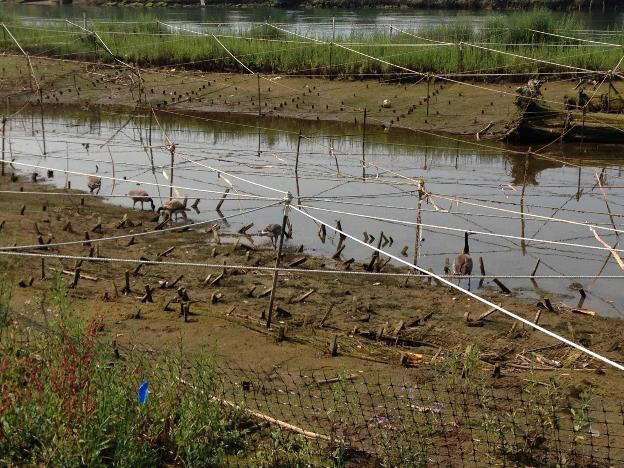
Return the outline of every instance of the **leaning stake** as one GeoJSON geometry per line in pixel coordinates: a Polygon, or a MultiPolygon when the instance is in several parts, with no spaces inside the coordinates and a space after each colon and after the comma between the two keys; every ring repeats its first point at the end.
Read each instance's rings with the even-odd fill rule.
{"type": "MultiPolygon", "coordinates": [[[[284,198],[284,211],[279,243],[272,283],[269,305],[266,320],[266,327],[270,328],[271,324],[272,312],[276,293],[278,276],[278,271],[280,264],[284,238],[284,236],[288,220],[288,215],[290,207],[290,201],[292,200],[292,196],[289,191],[284,198]]],[[[264,312],[263,317],[264,319],[264,312]]]]}

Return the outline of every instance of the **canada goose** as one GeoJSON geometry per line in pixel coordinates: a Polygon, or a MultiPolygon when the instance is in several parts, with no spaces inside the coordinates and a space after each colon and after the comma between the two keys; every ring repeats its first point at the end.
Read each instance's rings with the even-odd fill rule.
{"type": "MultiPolygon", "coordinates": [[[[89,176],[87,176],[87,185],[90,190],[90,194],[96,191],[96,195],[97,193],[98,195],[101,188],[101,177],[93,175],[89,176]]],[[[95,173],[97,174],[99,168],[96,164],[96,169],[95,173]]]]}
{"type": "MultiPolygon", "coordinates": [[[[266,236],[270,237],[274,248],[277,248],[277,241],[282,232],[282,227],[278,224],[268,224],[260,233],[260,235],[266,236]]],[[[287,238],[292,238],[286,231],[285,234],[287,238]]]]}
{"type": "Polygon", "coordinates": [[[143,210],[145,201],[151,203],[151,211],[155,211],[155,206],[152,199],[146,191],[139,189],[133,189],[128,192],[128,196],[132,198],[133,202],[133,209],[138,201],[141,203],[141,210],[143,210]]]}
{"type": "Polygon", "coordinates": [[[159,214],[162,210],[170,219],[175,219],[176,215],[181,214],[186,222],[188,219],[186,212],[191,210],[187,207],[188,197],[185,197],[183,201],[181,201],[178,199],[173,199],[166,202],[160,207],[159,207],[157,211],[159,214]]]}
{"type": "MultiPolygon", "coordinates": [[[[468,241],[469,233],[465,231],[465,241],[464,246],[463,253],[458,255],[457,256],[454,261],[452,271],[454,275],[466,276],[470,276],[472,271],[473,264],[472,259],[469,252],[469,246],[468,241]]],[[[470,278],[468,278],[468,288],[470,291],[470,278]]],[[[458,286],[460,281],[458,280],[458,286]]]]}

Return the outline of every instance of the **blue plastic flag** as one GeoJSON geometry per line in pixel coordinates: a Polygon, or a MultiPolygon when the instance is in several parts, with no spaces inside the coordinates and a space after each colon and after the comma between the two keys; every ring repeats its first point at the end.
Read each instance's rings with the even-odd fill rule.
{"type": "Polygon", "coordinates": [[[139,387],[138,392],[138,403],[142,405],[146,403],[148,396],[148,381],[143,381],[139,387]]]}

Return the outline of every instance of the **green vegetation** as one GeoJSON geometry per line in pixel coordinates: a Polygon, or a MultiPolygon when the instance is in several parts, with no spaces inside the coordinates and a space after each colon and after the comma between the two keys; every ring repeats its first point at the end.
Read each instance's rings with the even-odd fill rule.
{"type": "MultiPolygon", "coordinates": [[[[515,73],[558,72],[570,70],[557,64],[599,71],[612,69],[621,57],[621,47],[595,44],[541,34],[535,31],[571,36],[577,35],[573,30],[577,27],[571,17],[559,18],[545,9],[536,11],[491,17],[479,31],[469,24],[442,25],[418,32],[419,38],[395,30],[366,35],[355,33],[347,37],[337,38],[336,43],[368,55],[420,72],[445,73],[515,73]],[[484,49],[496,49],[507,54],[484,49]]],[[[405,73],[405,71],[366,57],[336,45],[308,41],[275,29],[267,24],[234,34],[219,34],[219,41],[252,70],[263,73],[357,75],[383,73],[405,73]],[[330,54],[332,65],[329,69],[330,54]]],[[[213,31],[200,35],[188,31],[170,29],[157,22],[155,18],[145,15],[140,23],[130,24],[97,23],[94,27],[100,37],[118,58],[143,66],[181,66],[208,71],[244,72],[243,68],[227,53],[211,35],[213,31]]],[[[38,28],[9,18],[5,22],[16,38],[28,53],[35,55],[107,62],[114,60],[97,39],[72,25],[38,28]]],[[[19,54],[19,48],[5,33],[0,42],[0,50],[19,54]]],[[[624,46],[624,30],[607,38],[608,43],[624,46]]]]}

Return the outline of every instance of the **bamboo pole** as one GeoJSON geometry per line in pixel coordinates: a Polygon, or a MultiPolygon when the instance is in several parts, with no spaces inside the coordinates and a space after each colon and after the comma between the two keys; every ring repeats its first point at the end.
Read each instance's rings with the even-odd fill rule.
{"type": "Polygon", "coordinates": [[[170,149],[171,158],[170,161],[170,178],[169,182],[170,186],[169,195],[170,200],[173,199],[173,184],[174,170],[175,148],[175,144],[171,144],[170,149]]]}
{"type": "Polygon", "coordinates": [[[329,46],[330,47],[329,54],[329,71],[328,69],[330,80],[333,80],[333,70],[332,66],[333,56],[333,44],[335,41],[335,19],[333,16],[332,21],[332,41],[329,46]]]}
{"type": "Polygon", "coordinates": [[[299,130],[297,145],[296,156],[295,166],[296,188],[297,190],[298,204],[301,204],[300,199],[300,190],[298,174],[299,157],[300,151],[300,146],[302,137],[301,130],[299,130]]]}
{"type": "MultiPolygon", "coordinates": [[[[275,268],[272,281],[272,285],[269,304],[266,319],[266,327],[270,328],[271,324],[272,314],[276,293],[278,276],[284,239],[286,227],[287,226],[290,203],[292,196],[289,191],[286,196],[284,202],[284,207],[283,218],[277,255],[275,263],[275,268]]],[[[264,310],[263,312],[262,318],[264,318],[264,310]]]]}
{"type": "MultiPolygon", "coordinates": [[[[530,146],[529,149],[525,156],[524,174],[523,179],[523,183],[520,202],[521,214],[521,237],[524,238],[525,236],[525,229],[524,206],[524,199],[526,187],[528,170],[529,164],[529,159],[531,151],[530,146]]],[[[522,254],[526,256],[526,243],[524,239],[521,242],[521,246],[522,254]]]]}
{"type": "Polygon", "coordinates": [[[258,104],[258,116],[261,116],[261,100],[260,81],[260,74],[258,73],[256,74],[257,78],[258,104]]]}
{"type": "Polygon", "coordinates": [[[416,234],[414,246],[414,255],[413,264],[417,266],[418,262],[419,254],[420,240],[422,235],[421,214],[421,210],[422,198],[424,186],[424,182],[421,178],[418,182],[418,200],[416,214],[416,224],[417,222],[416,230],[416,234]]]}
{"type": "Polygon", "coordinates": [[[1,175],[4,176],[5,174],[5,135],[6,123],[7,119],[4,115],[2,118],[2,156],[1,171],[1,175]]]}
{"type": "Polygon", "coordinates": [[[45,126],[44,125],[44,110],[43,105],[42,92],[41,88],[38,89],[40,108],[40,116],[42,133],[43,145],[43,152],[44,156],[47,154],[46,151],[45,126]]]}
{"type": "Polygon", "coordinates": [[[366,176],[365,173],[365,146],[366,130],[366,126],[367,110],[368,109],[364,108],[363,120],[362,139],[362,178],[364,181],[366,176]]]}

